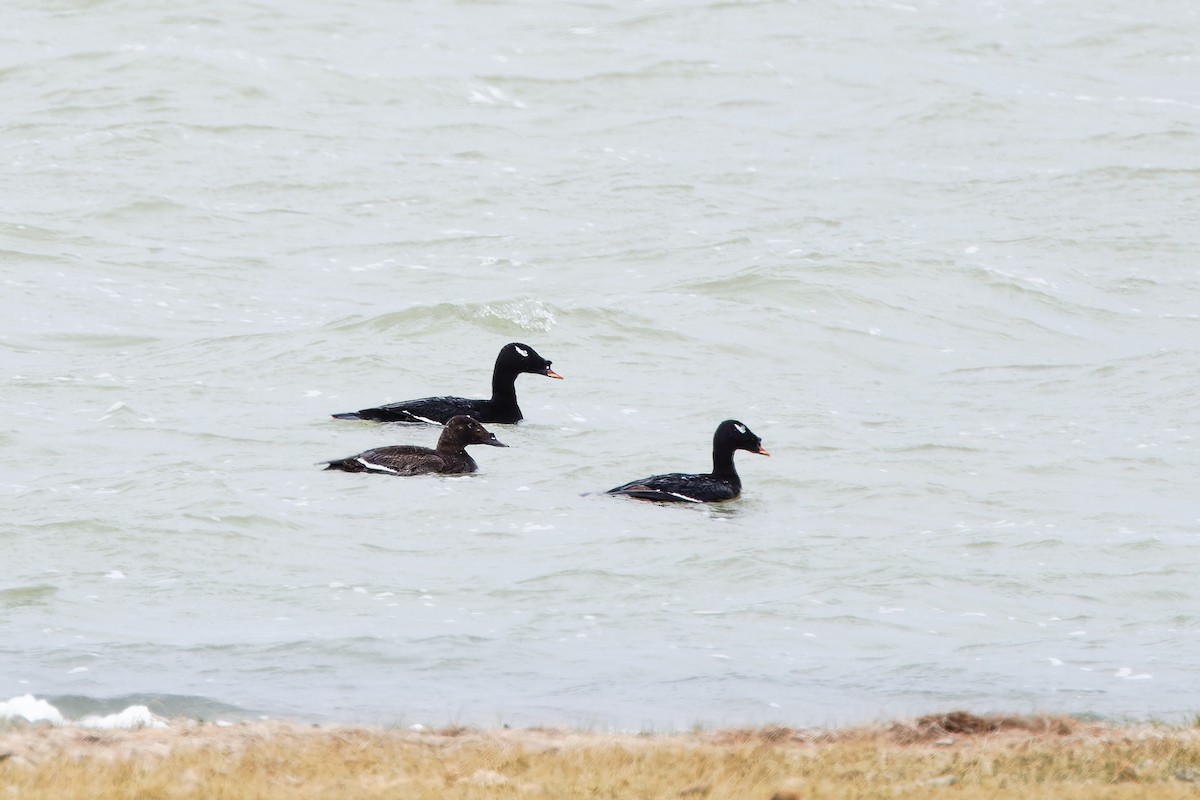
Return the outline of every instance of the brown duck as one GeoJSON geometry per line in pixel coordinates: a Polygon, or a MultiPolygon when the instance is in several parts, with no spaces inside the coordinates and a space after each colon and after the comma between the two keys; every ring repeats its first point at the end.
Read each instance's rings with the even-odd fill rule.
{"type": "Polygon", "coordinates": [[[323,462],[326,470],[335,470],[405,476],[437,473],[444,474],[474,473],[478,468],[476,462],[465,450],[468,445],[480,444],[501,447],[508,447],[470,416],[460,415],[452,418],[446,423],[435,448],[406,445],[384,446],[340,459],[323,462]]]}

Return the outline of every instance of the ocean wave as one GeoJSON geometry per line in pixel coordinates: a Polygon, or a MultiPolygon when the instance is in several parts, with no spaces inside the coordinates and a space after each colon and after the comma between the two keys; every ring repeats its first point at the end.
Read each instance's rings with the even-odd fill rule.
{"type": "Polygon", "coordinates": [[[15,697],[0,703],[0,719],[9,720],[22,720],[28,723],[46,723],[57,727],[72,725],[83,728],[94,729],[123,729],[160,728],[168,727],[167,721],[151,712],[147,706],[141,705],[130,706],[119,712],[105,715],[87,715],[75,720],[67,719],[58,708],[46,701],[27,694],[15,697]]]}

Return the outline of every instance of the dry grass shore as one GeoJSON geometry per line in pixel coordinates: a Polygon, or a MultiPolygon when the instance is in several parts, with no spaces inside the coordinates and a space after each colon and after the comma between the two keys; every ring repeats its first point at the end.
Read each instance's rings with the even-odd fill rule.
{"type": "Polygon", "coordinates": [[[178,722],[165,729],[102,731],[9,723],[0,728],[0,798],[71,800],[87,798],[380,798],[412,800],[459,798],[662,798],[704,800],[797,800],[801,798],[991,797],[1052,798],[1200,798],[1200,729],[1145,725],[1118,727],[1042,717],[983,717],[957,712],[904,723],[836,731],[779,728],[662,735],[639,735],[532,729],[416,731],[281,723],[211,724],[178,722]]]}

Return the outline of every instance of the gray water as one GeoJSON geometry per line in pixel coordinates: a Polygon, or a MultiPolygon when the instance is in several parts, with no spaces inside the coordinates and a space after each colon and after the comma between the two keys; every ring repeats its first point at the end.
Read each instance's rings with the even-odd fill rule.
{"type": "Polygon", "coordinates": [[[3,292],[0,296],[0,498],[0,699],[32,693],[75,713],[143,701],[164,716],[269,716],[377,723],[559,724],[664,730],[696,725],[845,724],[949,708],[1178,720],[1200,711],[1198,431],[1200,427],[1200,18],[1193,2],[715,2],[567,3],[536,0],[153,3],[21,0],[6,6],[0,32],[3,292]],[[388,443],[432,444],[438,432],[332,420],[329,413],[431,394],[485,395],[494,354],[509,340],[534,345],[567,380],[522,376],[517,385],[526,421],[493,428],[511,449],[481,448],[476,476],[404,478],[322,472],[314,463],[388,443]],[[773,455],[738,454],[744,496],[720,507],[666,507],[586,494],[655,472],[706,470],[714,426],[730,416],[749,424],[773,455]]]}

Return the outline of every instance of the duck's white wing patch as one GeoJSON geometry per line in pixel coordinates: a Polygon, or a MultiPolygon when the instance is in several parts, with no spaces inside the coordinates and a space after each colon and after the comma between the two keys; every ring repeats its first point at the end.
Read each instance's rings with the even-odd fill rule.
{"type": "Polygon", "coordinates": [[[640,497],[644,499],[654,499],[654,496],[661,496],[664,500],[668,497],[687,502],[698,503],[702,503],[705,501],[680,493],[639,484],[623,487],[619,490],[613,490],[614,492],[640,497]]]}
{"type": "Polygon", "coordinates": [[[435,420],[421,416],[410,411],[403,412],[415,421],[438,425],[443,424],[435,420]]]}
{"type": "Polygon", "coordinates": [[[359,456],[354,459],[368,469],[383,472],[394,474],[401,474],[398,470],[379,464],[368,461],[362,457],[359,456]]]}
{"type": "Polygon", "coordinates": [[[518,346],[515,346],[514,349],[523,357],[529,357],[529,351],[525,350],[518,346]]]}

